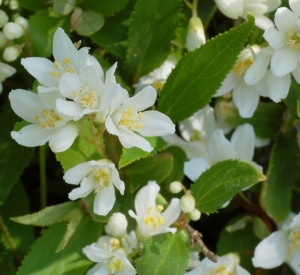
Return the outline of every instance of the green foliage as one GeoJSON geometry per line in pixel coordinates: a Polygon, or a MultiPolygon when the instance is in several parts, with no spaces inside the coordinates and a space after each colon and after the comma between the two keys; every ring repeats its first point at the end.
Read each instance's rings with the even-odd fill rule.
{"type": "Polygon", "coordinates": [[[170,274],[179,275],[184,274],[187,268],[188,261],[189,255],[189,249],[187,245],[183,242],[179,234],[172,234],[168,233],[154,236],[146,242],[144,247],[140,258],[136,262],[137,270],[138,274],[144,274],[159,275],[170,274]]]}
{"type": "Polygon", "coordinates": [[[168,56],[171,50],[171,41],[174,37],[174,30],[179,21],[179,14],[181,1],[177,0],[163,0],[165,1],[155,0],[149,1],[145,0],[141,0],[136,3],[135,10],[130,20],[129,41],[127,61],[127,67],[136,80],[140,77],[150,72],[159,66],[168,56]]]}
{"type": "Polygon", "coordinates": [[[227,32],[212,39],[198,49],[191,52],[181,59],[176,67],[169,76],[165,85],[161,93],[158,104],[158,110],[166,114],[171,118],[174,123],[187,118],[210,102],[211,98],[218,89],[235,62],[236,58],[243,48],[248,36],[254,25],[254,21],[253,17],[249,17],[248,21],[227,32]]]}
{"type": "Polygon", "coordinates": [[[61,15],[66,15],[70,13],[74,8],[76,4],[76,0],[54,0],[53,6],[53,10],[57,13],[61,15]]]}
{"type": "Polygon", "coordinates": [[[251,163],[239,160],[225,160],[214,165],[203,173],[194,183],[191,188],[192,193],[196,200],[196,207],[203,213],[209,214],[217,211],[223,204],[232,199],[234,195],[243,189],[251,186],[258,182],[265,180],[265,176],[260,173],[251,163]]]}
{"type": "Polygon", "coordinates": [[[124,0],[104,1],[99,1],[89,0],[86,0],[82,1],[82,8],[86,10],[94,10],[102,13],[104,17],[108,16],[111,16],[123,9],[125,7],[129,0],[124,0]]]}
{"type": "Polygon", "coordinates": [[[98,31],[103,26],[104,22],[104,18],[101,13],[99,13],[92,11],[87,11],[85,12],[79,12],[78,16],[74,19],[73,27],[79,35],[85,36],[89,36],[98,31]]]}
{"type": "Polygon", "coordinates": [[[23,8],[32,11],[37,11],[43,9],[47,7],[48,1],[46,0],[38,0],[40,1],[32,0],[18,0],[19,5],[23,8]]]}

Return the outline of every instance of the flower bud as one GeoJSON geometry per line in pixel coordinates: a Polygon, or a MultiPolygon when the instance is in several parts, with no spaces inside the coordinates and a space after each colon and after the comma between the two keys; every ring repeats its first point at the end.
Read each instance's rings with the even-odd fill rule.
{"type": "Polygon", "coordinates": [[[1,28],[7,23],[9,19],[6,13],[4,12],[6,11],[0,10],[0,28],[1,28]]]}
{"type": "Polygon", "coordinates": [[[192,221],[196,221],[200,219],[201,215],[201,212],[196,208],[194,208],[189,214],[189,216],[192,221]]]}
{"type": "Polygon", "coordinates": [[[177,181],[175,181],[171,183],[170,186],[170,191],[174,194],[181,192],[183,188],[182,189],[182,185],[181,182],[177,181]]]}
{"type": "Polygon", "coordinates": [[[0,48],[4,48],[7,43],[7,40],[3,33],[3,32],[0,31],[0,48]]]}
{"type": "Polygon", "coordinates": [[[192,51],[196,49],[206,42],[203,25],[201,19],[198,17],[193,16],[190,20],[189,22],[187,35],[186,40],[186,46],[188,50],[188,51],[192,51]]]}
{"type": "Polygon", "coordinates": [[[3,59],[8,62],[10,62],[15,61],[18,57],[21,51],[19,47],[11,46],[7,47],[6,47],[3,53],[3,59]]]}
{"type": "Polygon", "coordinates": [[[127,228],[128,223],[126,218],[125,215],[119,212],[118,213],[114,213],[109,219],[105,227],[105,232],[110,235],[114,237],[119,238],[125,235],[127,228]]]}
{"type": "Polygon", "coordinates": [[[19,16],[15,18],[14,21],[16,23],[20,25],[25,29],[27,29],[28,25],[28,23],[27,19],[21,16],[19,16]]]}
{"type": "Polygon", "coordinates": [[[180,208],[183,213],[189,213],[194,210],[195,206],[195,198],[189,193],[191,192],[187,192],[186,194],[181,197],[180,202],[180,208]]]}
{"type": "Polygon", "coordinates": [[[3,32],[6,38],[10,40],[16,39],[21,37],[24,33],[24,29],[23,28],[20,24],[13,22],[9,22],[7,23],[6,23],[3,29],[3,32]]]}

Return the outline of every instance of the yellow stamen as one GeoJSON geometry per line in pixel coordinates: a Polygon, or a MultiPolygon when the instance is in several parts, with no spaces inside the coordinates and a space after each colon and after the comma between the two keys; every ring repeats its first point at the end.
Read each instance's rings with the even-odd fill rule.
{"type": "Polygon", "coordinates": [[[298,51],[300,51],[300,33],[289,32],[288,34],[288,38],[286,44],[289,48],[294,49],[298,51]]]}
{"type": "Polygon", "coordinates": [[[211,275],[232,275],[233,273],[231,271],[227,270],[227,268],[223,265],[219,266],[217,269],[211,270],[211,275]]]}

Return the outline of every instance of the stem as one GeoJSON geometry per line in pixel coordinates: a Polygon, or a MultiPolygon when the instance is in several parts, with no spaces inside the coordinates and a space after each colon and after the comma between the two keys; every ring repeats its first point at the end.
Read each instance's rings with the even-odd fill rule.
{"type": "Polygon", "coordinates": [[[206,21],[206,24],[204,26],[204,30],[207,30],[208,25],[209,27],[210,21],[211,21],[215,14],[218,9],[216,5],[214,5],[214,6],[211,10],[206,21]]]}
{"type": "Polygon", "coordinates": [[[45,146],[40,146],[39,149],[39,155],[40,173],[40,201],[41,209],[45,208],[47,204],[47,191],[46,172],[46,151],[45,146]]]}

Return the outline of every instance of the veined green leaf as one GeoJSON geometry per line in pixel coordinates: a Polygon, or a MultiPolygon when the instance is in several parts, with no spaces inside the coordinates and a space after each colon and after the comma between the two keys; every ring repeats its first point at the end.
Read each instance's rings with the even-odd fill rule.
{"type": "Polygon", "coordinates": [[[70,13],[74,8],[76,5],[76,0],[55,0],[53,4],[53,10],[57,13],[61,15],[66,15],[70,13]]]}
{"type": "Polygon", "coordinates": [[[248,21],[227,32],[212,39],[198,49],[191,52],[181,59],[169,76],[160,96],[158,104],[158,110],[164,113],[170,117],[174,123],[187,118],[210,102],[211,99],[234,64],[238,55],[241,51],[254,25],[254,18],[249,16],[248,21]]]}
{"type": "Polygon", "coordinates": [[[104,18],[101,13],[100,13],[93,11],[86,11],[82,12],[74,13],[72,17],[72,26],[78,34],[82,35],[83,36],[89,36],[94,33],[101,29],[104,23],[104,18]],[[77,14],[78,16],[75,15],[77,14]]]}
{"type": "Polygon", "coordinates": [[[163,234],[157,235],[153,237],[147,241],[144,247],[141,255],[136,262],[138,274],[148,275],[162,275],[169,274],[180,275],[184,274],[187,268],[189,256],[189,249],[186,243],[183,242],[179,234],[169,234],[163,234]]]}
{"type": "Polygon", "coordinates": [[[128,55],[127,58],[127,65],[133,76],[134,75],[136,80],[140,77],[150,72],[159,66],[168,56],[171,50],[171,41],[174,37],[174,31],[179,21],[179,16],[181,0],[150,0],[152,1],[144,0],[139,0],[137,3],[130,22],[128,55]]]}
{"type": "Polygon", "coordinates": [[[266,179],[266,177],[257,170],[251,163],[240,160],[225,160],[214,165],[203,173],[194,183],[191,188],[192,193],[196,200],[196,207],[203,213],[209,214],[216,211],[226,202],[232,199],[233,196],[244,188],[249,187],[257,183],[266,179]]]}
{"type": "Polygon", "coordinates": [[[82,8],[85,10],[93,10],[99,12],[101,12],[105,17],[107,16],[111,16],[117,12],[118,12],[124,8],[128,2],[130,0],[123,0],[105,1],[85,0],[83,1],[82,2],[82,8]]]}

